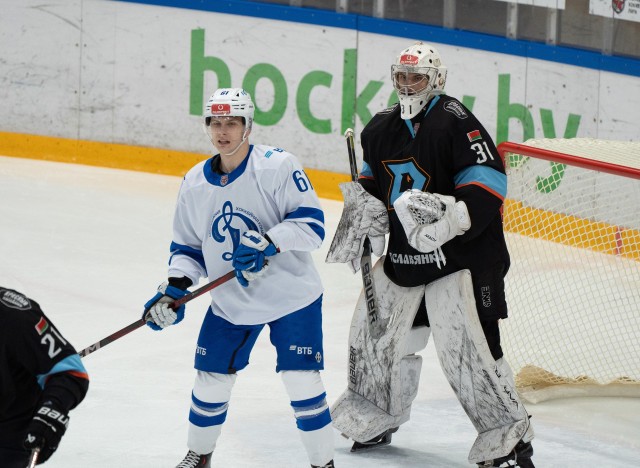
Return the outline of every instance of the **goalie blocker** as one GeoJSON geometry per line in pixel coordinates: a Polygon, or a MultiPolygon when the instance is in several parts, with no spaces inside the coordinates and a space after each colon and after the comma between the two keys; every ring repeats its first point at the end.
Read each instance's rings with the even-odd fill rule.
{"type": "Polygon", "coordinates": [[[441,366],[453,390],[478,432],[478,436],[469,453],[469,462],[479,464],[509,456],[521,439],[528,443],[533,437],[528,415],[516,392],[509,366],[502,358],[496,361],[492,356],[477,315],[471,276],[468,270],[456,272],[424,286],[408,288],[394,285],[383,272],[384,256],[376,264],[372,273],[376,288],[379,318],[387,322],[385,333],[376,340],[371,336],[367,324],[365,296],[361,294],[352,321],[349,340],[349,378],[348,387],[331,408],[334,427],[357,442],[363,443],[388,430],[397,427],[409,419],[412,401],[417,394],[422,358],[414,353],[425,348],[431,331],[441,366]],[[424,297],[429,315],[430,327],[411,328],[417,311],[424,297]]]}

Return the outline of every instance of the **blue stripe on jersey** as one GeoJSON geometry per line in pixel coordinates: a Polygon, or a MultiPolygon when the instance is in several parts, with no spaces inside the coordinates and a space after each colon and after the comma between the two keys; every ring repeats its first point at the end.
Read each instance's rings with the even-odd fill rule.
{"type": "Polygon", "coordinates": [[[170,249],[171,255],[169,259],[169,266],[174,256],[179,255],[184,255],[196,261],[204,270],[206,273],[206,268],[202,251],[188,246],[179,244],[171,241],[170,249]]]}
{"type": "Polygon", "coordinates": [[[488,188],[498,194],[504,199],[506,197],[507,187],[507,176],[504,174],[488,166],[477,166],[471,166],[460,171],[454,178],[455,185],[458,186],[470,184],[477,184],[488,188]]]}
{"type": "Polygon", "coordinates": [[[373,178],[373,174],[371,169],[369,165],[365,162],[363,162],[362,169],[360,175],[362,177],[366,177],[373,178]]]}
{"type": "Polygon", "coordinates": [[[67,356],[67,357],[58,362],[46,373],[37,375],[37,380],[40,387],[43,388],[45,384],[48,377],[54,374],[72,371],[74,371],[86,374],[87,372],[81,361],[80,356],[77,354],[67,356]]]}
{"type": "Polygon", "coordinates": [[[292,212],[285,215],[285,220],[289,220],[309,218],[317,221],[317,223],[309,222],[306,223],[318,236],[323,241],[325,236],[324,223],[324,214],[321,209],[306,207],[300,207],[292,212]]]}

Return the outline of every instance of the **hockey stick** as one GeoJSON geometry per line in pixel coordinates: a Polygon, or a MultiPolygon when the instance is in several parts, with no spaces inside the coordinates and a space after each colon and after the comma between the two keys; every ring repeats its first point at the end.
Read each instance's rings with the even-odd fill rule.
{"type": "Polygon", "coordinates": [[[37,447],[32,450],[27,467],[28,468],[33,468],[36,466],[39,454],[41,449],[37,447]]]}
{"type": "MultiPolygon", "coordinates": [[[[381,321],[379,317],[374,285],[372,277],[372,263],[371,256],[372,254],[370,240],[366,237],[363,246],[363,253],[360,262],[363,285],[366,300],[368,321],[369,328],[372,338],[377,339],[381,337],[386,328],[386,324],[381,321]]],[[[352,182],[357,182],[358,178],[358,170],[355,152],[354,135],[353,129],[349,128],[344,133],[346,139],[350,166],[351,176],[352,182]]]]}
{"type": "MultiPolygon", "coordinates": [[[[84,357],[139,328],[146,324],[146,320],[142,318],[135,322],[108,336],[102,339],[79,352],[80,357],[84,357]]],[[[223,284],[235,276],[235,271],[230,271],[224,275],[189,293],[181,298],[174,301],[169,305],[172,309],[176,308],[223,284]]]]}

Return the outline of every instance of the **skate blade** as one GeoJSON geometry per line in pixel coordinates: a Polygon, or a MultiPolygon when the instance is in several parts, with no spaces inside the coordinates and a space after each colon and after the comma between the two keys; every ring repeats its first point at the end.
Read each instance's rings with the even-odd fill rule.
{"type": "Polygon", "coordinates": [[[384,446],[391,444],[391,433],[386,434],[382,439],[376,442],[370,443],[366,443],[354,442],[350,452],[358,452],[365,451],[384,446]]]}

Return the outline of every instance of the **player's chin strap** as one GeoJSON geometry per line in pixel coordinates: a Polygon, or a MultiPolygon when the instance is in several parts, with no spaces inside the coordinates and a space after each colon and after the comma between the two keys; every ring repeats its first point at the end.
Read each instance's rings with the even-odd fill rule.
{"type": "Polygon", "coordinates": [[[245,129],[244,134],[243,132],[243,137],[241,141],[233,151],[229,153],[225,153],[224,155],[227,156],[231,156],[237,152],[238,150],[245,142],[247,140],[248,134],[249,129],[245,129]]]}

